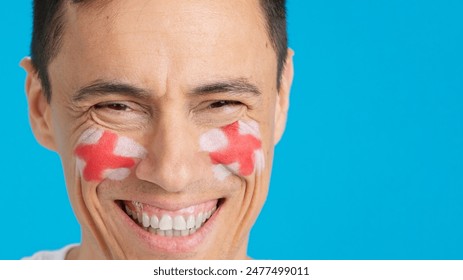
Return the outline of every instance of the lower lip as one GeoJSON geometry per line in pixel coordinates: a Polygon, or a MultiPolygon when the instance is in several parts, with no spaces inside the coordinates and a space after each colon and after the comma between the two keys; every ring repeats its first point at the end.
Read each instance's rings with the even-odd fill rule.
{"type": "Polygon", "coordinates": [[[171,237],[160,236],[149,232],[142,228],[136,223],[119,207],[117,207],[123,216],[123,220],[127,223],[127,227],[131,229],[146,248],[153,252],[162,253],[187,253],[192,252],[202,244],[213,229],[217,215],[220,211],[221,205],[217,204],[217,209],[211,217],[206,222],[205,224],[194,233],[187,236],[171,237]]]}

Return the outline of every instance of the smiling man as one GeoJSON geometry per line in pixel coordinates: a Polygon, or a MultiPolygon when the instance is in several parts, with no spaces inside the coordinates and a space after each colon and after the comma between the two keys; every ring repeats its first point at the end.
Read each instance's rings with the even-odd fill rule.
{"type": "Polygon", "coordinates": [[[132,0],[84,1],[56,0],[52,1],[34,1],[34,26],[31,57],[23,60],[22,65],[27,72],[26,87],[32,129],[39,143],[61,155],[68,193],[82,232],[81,244],[53,252],[39,252],[32,258],[101,259],[246,259],[250,231],[265,201],[268,191],[274,148],[284,131],[289,103],[289,93],[292,80],[292,52],[287,49],[286,34],[285,0],[182,0],[178,1],[132,0]]]}

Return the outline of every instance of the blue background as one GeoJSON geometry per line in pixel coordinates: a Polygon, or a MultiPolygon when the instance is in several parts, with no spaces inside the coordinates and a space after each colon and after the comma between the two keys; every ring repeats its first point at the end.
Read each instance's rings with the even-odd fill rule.
{"type": "MultiPolygon", "coordinates": [[[[463,259],[463,2],[458,0],[405,0],[348,1],[322,0],[300,1],[290,0],[288,5],[290,44],[295,50],[295,76],[287,132],[277,148],[269,199],[251,235],[249,253],[253,258],[274,259],[463,259]]],[[[1,144],[4,156],[1,166],[1,202],[0,259],[17,259],[43,249],[55,249],[80,240],[79,228],[68,202],[59,157],[36,144],[29,128],[23,82],[25,75],[18,65],[21,58],[28,54],[31,31],[31,1],[8,1],[0,11],[1,28],[2,130],[1,144]]]]}

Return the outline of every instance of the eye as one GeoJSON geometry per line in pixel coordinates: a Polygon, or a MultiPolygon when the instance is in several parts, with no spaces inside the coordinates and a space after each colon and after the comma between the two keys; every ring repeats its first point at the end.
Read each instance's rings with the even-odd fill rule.
{"type": "Polygon", "coordinates": [[[131,108],[125,104],[121,103],[103,103],[95,105],[95,109],[107,109],[117,111],[127,111],[131,110],[131,108]]]}
{"type": "Polygon", "coordinates": [[[219,108],[227,106],[237,106],[242,104],[242,103],[238,101],[228,100],[219,100],[221,101],[214,102],[209,105],[210,108],[212,109],[219,108]]]}

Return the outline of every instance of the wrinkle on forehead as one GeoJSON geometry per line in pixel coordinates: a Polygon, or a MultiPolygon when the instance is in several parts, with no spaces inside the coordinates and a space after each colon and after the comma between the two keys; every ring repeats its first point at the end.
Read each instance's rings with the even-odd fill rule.
{"type": "Polygon", "coordinates": [[[104,21],[107,25],[112,25],[125,28],[129,32],[149,32],[153,31],[153,25],[146,29],[146,19],[156,19],[155,25],[167,33],[175,33],[179,31],[198,33],[207,28],[208,34],[215,29],[219,30],[227,21],[222,19],[233,18],[233,23],[228,24],[231,29],[235,29],[237,24],[252,21],[253,25],[255,19],[260,19],[259,25],[264,32],[266,28],[259,1],[237,0],[232,1],[224,0],[193,1],[189,0],[181,1],[164,1],[142,0],[121,1],[111,0],[86,1],[84,0],[77,3],[68,2],[66,13],[71,24],[77,24],[80,22],[85,22],[84,27],[92,28],[92,22],[104,21]],[[185,22],[189,22],[188,29],[183,28],[185,22]],[[215,20],[217,24],[210,24],[209,20],[215,20]],[[182,26],[179,30],[178,26],[182,26]]]}
{"type": "Polygon", "coordinates": [[[190,85],[196,85],[205,80],[214,80],[233,77],[244,77],[253,81],[258,87],[268,83],[267,78],[276,74],[276,57],[272,48],[268,49],[269,41],[258,1],[239,1],[217,0],[191,1],[186,0],[172,1],[125,1],[107,0],[104,4],[71,5],[67,14],[66,31],[63,38],[63,50],[59,55],[65,55],[65,60],[60,63],[62,68],[54,72],[64,82],[74,83],[71,90],[75,90],[95,79],[129,81],[134,84],[141,85],[152,92],[163,94],[172,90],[188,91],[190,85]],[[66,79],[62,76],[68,71],[66,79]]]}

